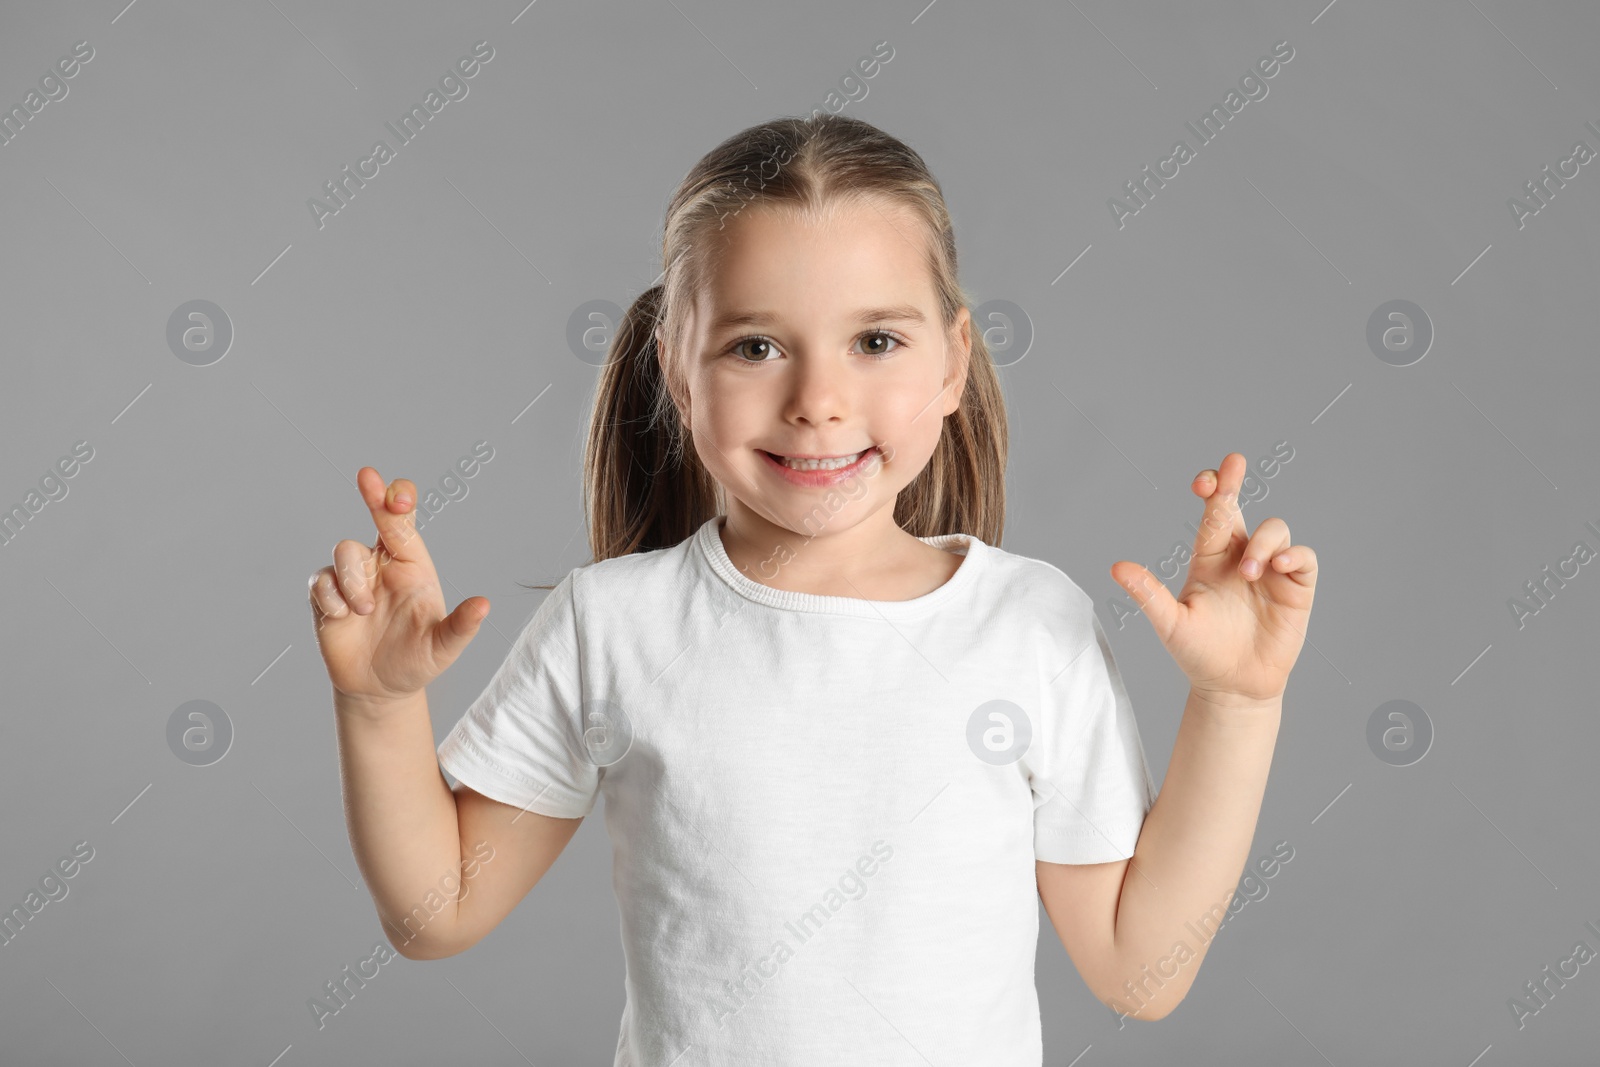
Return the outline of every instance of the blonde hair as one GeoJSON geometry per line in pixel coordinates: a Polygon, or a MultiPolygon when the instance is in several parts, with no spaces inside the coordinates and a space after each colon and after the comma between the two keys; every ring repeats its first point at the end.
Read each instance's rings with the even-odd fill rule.
{"type": "MultiPolygon", "coordinates": [[[[901,141],[860,119],[822,113],[807,118],[783,117],[738,132],[707,153],[684,177],[667,208],[662,245],[663,280],[635,298],[615,333],[594,395],[584,459],[584,505],[593,562],[677,545],[723,510],[722,489],[698,460],[667,386],[667,374],[682,389],[682,355],[662,356],[656,339],[659,329],[669,354],[683,353],[687,314],[715,262],[715,235],[733,215],[751,205],[782,205],[817,214],[830,205],[874,198],[909,207],[930,236],[927,259],[946,333],[969,298],[959,283],[951,219],[940,188],[920,155],[901,141]]],[[[971,323],[967,377],[958,409],[949,416],[931,459],[895,501],[894,522],[915,537],[964,532],[996,546],[1003,535],[1008,431],[1002,389],[978,324],[971,323]]]]}

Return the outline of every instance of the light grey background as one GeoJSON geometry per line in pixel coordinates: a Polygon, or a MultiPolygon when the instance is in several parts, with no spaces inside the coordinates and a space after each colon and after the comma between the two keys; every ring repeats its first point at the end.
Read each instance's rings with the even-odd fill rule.
{"type": "Polygon", "coordinates": [[[1253,462],[1283,440],[1295,451],[1246,521],[1281,515],[1322,566],[1310,637],[1288,688],[1277,751],[1251,858],[1287,840],[1295,856],[1224,929],[1188,998],[1168,1020],[1119,1027],[1078,978],[1042,912],[1038,974],[1048,1064],[1592,1064],[1600,965],[1590,964],[1519,1030],[1506,1002],[1600,927],[1600,867],[1593,845],[1598,566],[1586,566],[1520,627],[1507,602],[1581,540],[1600,549],[1595,432],[1599,163],[1589,164],[1520,229],[1506,202],[1581,139],[1600,150],[1600,10],[1578,2],[1112,4],[821,3],[247,4],[115,0],[0,8],[0,105],[11,108],[81,39],[95,56],[0,154],[0,506],[9,511],[82,439],[95,455],[0,553],[6,695],[0,726],[0,906],[9,911],[82,839],[95,855],[0,954],[0,1060],[7,1064],[611,1063],[622,1000],[622,963],[603,820],[589,819],[551,873],[485,942],[444,962],[393,961],[319,1032],[306,1002],[383,938],[345,835],[328,680],[314,642],[305,582],[340,538],[373,536],[353,479],[362,464],[433,487],[481,439],[495,456],[424,529],[451,607],[473,593],[494,601],[488,625],[428,696],[440,738],[486,682],[544,593],[520,590],[586,562],[578,464],[596,369],[567,347],[568,316],[591,299],[625,305],[658,274],[662,210],[685,170],[727,134],[779,115],[810,113],[880,39],[895,55],[845,108],[923,152],[949,198],[968,289],[1024,309],[1032,348],[1002,372],[1014,434],[1006,550],[1055,562],[1097,599],[1160,781],[1187,686],[1142,617],[1117,624],[1109,565],[1124,557],[1154,568],[1202,511],[1187,482],[1235,449],[1253,462]],[[1106,205],[1282,39],[1296,52],[1253,103],[1120,230],[1106,205]],[[495,58],[320,230],[305,203],[357,159],[479,39],[495,58]],[[1396,768],[1367,747],[1368,717],[1395,698],[1422,706],[1437,733],[1424,760],[1396,768]],[[1395,368],[1367,347],[1367,318],[1394,298],[1420,305],[1436,331],[1425,359],[1395,368]],[[235,730],[225,759],[196,768],[168,749],[167,720],[188,700],[214,701],[235,730]],[[168,348],[168,316],[195,298],[220,305],[235,331],[225,358],[197,368],[168,348]]]}

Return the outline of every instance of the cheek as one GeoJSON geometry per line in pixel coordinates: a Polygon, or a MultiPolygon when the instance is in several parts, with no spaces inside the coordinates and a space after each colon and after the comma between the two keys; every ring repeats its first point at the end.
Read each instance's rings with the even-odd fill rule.
{"type": "Polygon", "coordinates": [[[740,389],[736,383],[706,383],[711,387],[695,394],[696,430],[715,441],[736,443],[760,432],[765,408],[756,396],[740,389]]]}
{"type": "Polygon", "coordinates": [[[899,448],[916,453],[931,453],[938,440],[942,427],[942,410],[937,395],[937,386],[926,391],[920,383],[897,394],[898,399],[884,409],[882,423],[884,432],[899,437],[899,448]]]}

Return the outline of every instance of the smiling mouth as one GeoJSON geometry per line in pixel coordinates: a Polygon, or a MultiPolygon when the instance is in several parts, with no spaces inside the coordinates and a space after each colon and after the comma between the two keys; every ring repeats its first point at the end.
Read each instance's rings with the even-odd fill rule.
{"type": "Polygon", "coordinates": [[[837,457],[821,458],[794,458],[760,450],[779,464],[796,471],[815,471],[840,470],[853,465],[870,453],[877,451],[876,446],[858,452],[837,457]]]}

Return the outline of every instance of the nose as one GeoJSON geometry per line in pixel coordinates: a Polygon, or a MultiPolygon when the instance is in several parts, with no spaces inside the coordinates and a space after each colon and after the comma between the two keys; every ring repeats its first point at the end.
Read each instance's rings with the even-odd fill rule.
{"type": "Polygon", "coordinates": [[[843,420],[849,417],[853,384],[845,357],[808,354],[794,359],[790,393],[786,403],[785,417],[792,421],[802,421],[817,425],[843,420]]]}

